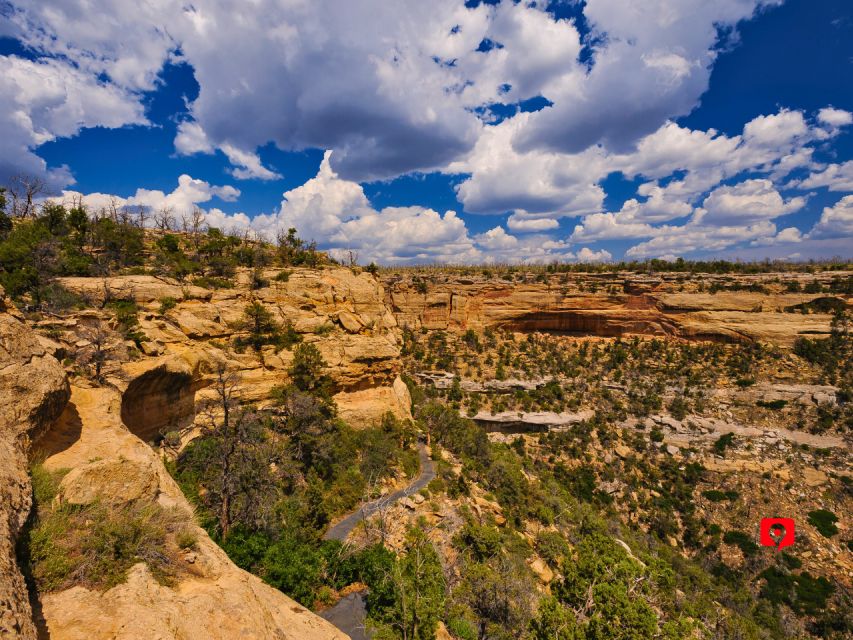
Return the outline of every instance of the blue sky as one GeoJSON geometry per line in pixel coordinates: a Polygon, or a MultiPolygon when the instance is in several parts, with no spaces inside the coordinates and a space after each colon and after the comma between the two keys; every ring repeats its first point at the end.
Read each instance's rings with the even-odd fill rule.
{"type": "Polygon", "coordinates": [[[196,204],[206,210],[210,224],[269,235],[290,225],[331,251],[354,249],[361,259],[388,263],[562,261],[660,257],[806,258],[853,254],[853,10],[845,0],[653,0],[600,0],[539,3],[439,1],[388,4],[366,0],[316,2],[300,12],[273,0],[264,0],[236,29],[230,7],[200,0],[189,9],[158,1],[141,13],[128,0],[0,1],[0,141],[0,182],[15,174],[44,175],[58,197],[83,194],[93,210],[112,195],[124,204],[174,208],[176,216],[196,204]]]}

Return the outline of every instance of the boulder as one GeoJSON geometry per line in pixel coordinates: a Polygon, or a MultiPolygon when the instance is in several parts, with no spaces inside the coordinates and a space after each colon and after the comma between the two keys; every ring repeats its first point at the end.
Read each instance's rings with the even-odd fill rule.
{"type": "Polygon", "coordinates": [[[362,322],[358,318],[357,316],[347,311],[341,311],[338,315],[338,319],[342,327],[349,333],[356,334],[360,332],[363,326],[362,322]]]}
{"type": "Polygon", "coordinates": [[[350,392],[342,392],[335,395],[334,399],[338,407],[339,416],[353,428],[364,428],[378,424],[386,413],[390,413],[399,420],[411,420],[411,398],[405,384],[398,376],[391,386],[381,386],[350,392]]]}
{"type": "Polygon", "coordinates": [[[554,573],[542,559],[538,557],[528,564],[530,568],[539,581],[543,584],[547,584],[553,581],[554,577],[554,573]]]}

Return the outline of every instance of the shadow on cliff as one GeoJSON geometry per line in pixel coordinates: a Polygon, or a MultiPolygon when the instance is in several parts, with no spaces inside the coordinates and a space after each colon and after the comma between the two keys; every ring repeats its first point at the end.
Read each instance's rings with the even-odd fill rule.
{"type": "Polygon", "coordinates": [[[75,405],[69,402],[58,419],[34,444],[33,451],[30,456],[31,460],[37,461],[45,459],[67,450],[80,439],[82,431],[82,421],[75,405]]]}
{"type": "Polygon", "coordinates": [[[51,636],[44,615],[40,597],[31,570],[30,533],[36,521],[37,506],[34,493],[32,507],[16,542],[16,555],[17,563],[26,584],[28,598],[32,613],[32,619],[39,640],[49,640],[51,636]]]}

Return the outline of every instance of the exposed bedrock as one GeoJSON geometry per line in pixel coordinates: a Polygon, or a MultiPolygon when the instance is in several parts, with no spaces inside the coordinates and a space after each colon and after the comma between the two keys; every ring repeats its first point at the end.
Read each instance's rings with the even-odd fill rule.
{"type": "Polygon", "coordinates": [[[0,287],[0,638],[21,638],[28,640],[36,638],[26,584],[17,565],[15,551],[17,539],[32,507],[31,487],[27,468],[27,455],[31,442],[38,439],[65,407],[69,397],[69,387],[61,364],[45,350],[37,336],[4,303],[4,292],[0,287]]]}
{"type": "MultiPolygon", "coordinates": [[[[825,334],[829,331],[831,315],[820,310],[808,314],[785,312],[794,305],[808,303],[815,295],[783,293],[722,292],[715,294],[687,290],[683,283],[645,278],[637,283],[633,274],[615,274],[607,280],[600,278],[596,291],[590,291],[589,275],[586,280],[553,276],[538,282],[512,282],[483,277],[431,279],[427,276],[392,275],[385,276],[386,300],[400,326],[418,329],[460,331],[490,327],[503,327],[518,331],[560,332],[571,335],[613,337],[635,334],[657,336],[667,335],[686,339],[729,342],[767,341],[790,346],[799,335],[825,334]]],[[[767,274],[769,283],[775,274],[767,274]]]]}
{"type": "Polygon", "coordinates": [[[190,425],[193,421],[195,413],[195,393],[200,384],[187,364],[177,358],[170,358],[157,363],[130,380],[122,395],[121,410],[121,419],[131,432],[145,442],[151,442],[167,431],[174,430],[190,425]]]}
{"type": "Polygon", "coordinates": [[[539,311],[523,314],[512,320],[503,323],[504,327],[522,332],[531,331],[553,332],[570,334],[615,337],[628,334],[671,335],[679,333],[679,329],[676,323],[658,314],[653,313],[633,311],[629,313],[623,312],[602,312],[556,310],[552,311],[539,311]]]}

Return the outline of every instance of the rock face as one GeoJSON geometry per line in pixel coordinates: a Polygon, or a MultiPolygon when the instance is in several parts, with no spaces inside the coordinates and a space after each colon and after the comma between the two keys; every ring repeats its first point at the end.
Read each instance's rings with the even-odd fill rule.
{"type": "MultiPolygon", "coordinates": [[[[291,325],[304,341],[315,344],[329,366],[329,373],[337,386],[339,409],[356,427],[369,425],[388,410],[401,418],[410,417],[407,394],[401,395],[395,383],[400,373],[400,334],[395,318],[386,305],[384,288],[374,276],[344,268],[294,269],[285,281],[275,279],[279,272],[271,270],[263,274],[269,285],[252,291],[248,273],[238,273],[236,288],[211,291],[151,276],[119,276],[108,278],[60,278],[62,286],[97,303],[106,299],[132,299],[142,311],[138,319],[145,339],[141,351],[152,358],[125,367],[125,381],[113,380],[120,389],[130,381],[122,414],[126,424],[146,442],[168,428],[183,425],[191,411],[191,394],[203,387],[217,363],[226,362],[230,370],[238,370],[243,381],[240,396],[246,400],[263,401],[273,387],[286,383],[293,351],[268,346],[259,355],[248,350],[236,359],[222,348],[222,343],[237,334],[245,306],[253,300],[262,304],[281,325],[291,325]],[[158,312],[164,298],[173,300],[173,306],[163,315],[158,312]]],[[[80,313],[79,324],[87,321],[80,313]]]]}
{"type": "Polygon", "coordinates": [[[530,412],[508,411],[493,413],[486,411],[481,411],[472,417],[474,421],[482,426],[488,431],[508,433],[540,432],[563,428],[590,419],[593,415],[593,411],[588,410],[577,412],[565,412],[559,413],[543,411],[537,412],[530,412]]]}
{"type": "Polygon", "coordinates": [[[195,393],[203,384],[198,369],[179,356],[173,355],[130,363],[124,366],[128,381],[122,396],[121,418],[130,431],[146,442],[153,440],[162,432],[188,426],[193,422],[195,411],[195,393]]]}
{"type": "Polygon", "coordinates": [[[15,560],[15,544],[20,531],[29,514],[31,506],[31,490],[27,467],[27,450],[30,440],[37,438],[61,412],[70,394],[64,371],[57,360],[50,355],[34,333],[5,305],[3,289],[0,289],[0,462],[0,570],[0,637],[32,639],[36,637],[26,586],[15,560]]]}
{"type": "MultiPolygon", "coordinates": [[[[141,350],[134,360],[108,363],[105,384],[99,388],[69,387],[63,368],[52,354],[62,357],[80,347],[80,331],[110,323],[110,314],[92,309],[39,323],[59,336],[53,341],[35,335],[20,319],[0,307],[0,487],[0,637],[33,639],[37,636],[25,583],[15,563],[15,541],[32,507],[26,455],[30,443],[46,456],[45,467],[68,470],[61,487],[61,499],[83,504],[97,500],[113,505],[147,499],[190,511],[190,507],[148,443],[169,430],[190,426],[218,365],[240,375],[239,398],[265,402],[271,388],[286,383],[293,350],[270,347],[236,354],[222,344],[237,333],[245,305],[254,300],[264,305],[281,324],[291,326],[322,353],[337,388],[340,413],[355,426],[374,424],[388,411],[400,418],[410,418],[410,397],[399,376],[399,328],[384,302],[384,289],[374,276],[336,268],[322,270],[294,270],[287,281],[275,281],[276,272],[265,273],[272,285],[252,291],[247,274],[240,274],[235,289],[212,291],[148,276],[62,279],[62,285],[99,305],[109,300],[128,299],[137,303],[141,350]]],[[[175,638],[344,639],[340,632],[259,579],[235,567],[200,528],[190,575],[171,588],[159,585],[143,564],[135,566],[127,582],[101,594],[81,587],[41,595],[42,622],[51,639],[175,638]]]]}
{"type": "MultiPolygon", "coordinates": [[[[194,527],[198,543],[181,561],[192,565],[192,572],[173,586],[160,586],[142,562],[131,569],[128,581],[103,593],[81,587],[41,595],[41,604],[46,630],[52,640],[151,639],[181,638],[189,640],[242,638],[262,640],[277,638],[285,640],[344,640],[345,636],[334,627],[257,578],[237,568],[201,528],[194,527]]],[[[110,388],[89,389],[72,386],[70,401],[53,430],[44,438],[50,454],[44,465],[49,469],[70,469],[60,486],[60,499],[75,503],[89,503],[97,499],[113,504],[142,499],[155,500],[165,507],[176,507],[191,514],[191,508],[155,453],[123,425],[121,394],[110,388]]]]}
{"type": "MultiPolygon", "coordinates": [[[[455,277],[449,273],[429,282],[392,274],[384,276],[388,302],[400,325],[414,328],[461,330],[499,326],[518,331],[549,331],[570,334],[614,337],[629,334],[664,335],[725,342],[766,340],[789,345],[800,333],[828,333],[831,316],[825,313],[803,314],[784,312],[793,305],[818,297],[814,295],[777,293],[721,292],[715,294],[685,291],[683,282],[666,273],[660,277],[639,275],[634,273],[593,275],[571,274],[545,276],[536,281],[513,282],[480,276],[469,278],[455,277]]],[[[769,283],[776,274],[765,274],[769,283]]]]}

